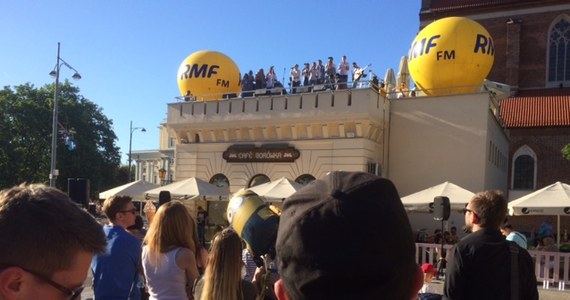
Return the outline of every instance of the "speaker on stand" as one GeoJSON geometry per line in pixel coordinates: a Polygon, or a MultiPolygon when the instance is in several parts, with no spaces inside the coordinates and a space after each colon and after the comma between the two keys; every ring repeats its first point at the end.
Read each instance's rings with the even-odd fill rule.
{"type": "Polygon", "coordinates": [[[90,183],[89,179],[83,178],[68,178],[68,196],[75,202],[80,205],[84,208],[87,208],[89,204],[89,199],[90,183]]]}
{"type": "Polygon", "coordinates": [[[439,276],[442,275],[444,267],[445,267],[446,263],[444,252],[445,235],[444,234],[444,221],[448,220],[450,216],[450,201],[448,197],[442,196],[438,196],[434,198],[433,208],[434,210],[434,220],[438,220],[441,221],[441,247],[440,256],[438,259],[437,268],[436,279],[439,279],[439,276]]]}
{"type": "Polygon", "coordinates": [[[163,204],[167,203],[171,201],[171,195],[169,191],[160,191],[159,194],[159,207],[163,204]]]}

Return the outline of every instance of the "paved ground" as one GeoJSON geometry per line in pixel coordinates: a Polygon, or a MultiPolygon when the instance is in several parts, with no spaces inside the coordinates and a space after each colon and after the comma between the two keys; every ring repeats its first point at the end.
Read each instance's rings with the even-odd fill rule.
{"type": "MultiPolygon", "coordinates": [[[[539,298],[541,300],[566,300],[570,299],[570,289],[566,289],[565,291],[559,291],[557,286],[553,287],[552,286],[548,289],[543,289],[541,283],[539,287],[538,286],[539,298]]],[[[433,285],[439,294],[443,292],[443,281],[438,280],[434,280],[433,285]]]]}
{"type": "MultiPolygon", "coordinates": [[[[565,291],[559,291],[557,287],[551,287],[548,289],[543,289],[541,284],[538,288],[540,300],[566,300],[570,299],[570,289],[566,289],[565,291]]],[[[91,278],[89,275],[85,283],[86,287],[82,295],[82,299],[90,300],[94,300],[93,293],[91,287],[91,278]]],[[[435,280],[433,283],[433,285],[438,292],[442,294],[443,288],[443,281],[435,280]]]]}

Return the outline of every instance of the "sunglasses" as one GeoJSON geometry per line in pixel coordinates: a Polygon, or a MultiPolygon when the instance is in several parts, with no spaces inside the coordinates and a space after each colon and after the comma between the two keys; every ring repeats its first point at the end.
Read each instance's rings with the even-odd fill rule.
{"type": "Polygon", "coordinates": [[[470,209],[465,208],[461,210],[463,211],[461,212],[465,215],[467,212],[476,213],[474,211],[470,209]]]}
{"type": "Polygon", "coordinates": [[[118,212],[122,213],[129,213],[136,214],[136,210],[137,212],[136,208],[132,208],[134,209],[126,210],[122,210],[118,212]]]}
{"type": "Polygon", "coordinates": [[[85,289],[83,285],[75,289],[70,289],[52,280],[46,276],[40,273],[20,266],[4,264],[0,264],[0,268],[3,269],[10,267],[18,267],[26,272],[31,274],[48,284],[57,289],[68,296],[66,299],[71,300],[79,299],[83,290],[85,289]]]}

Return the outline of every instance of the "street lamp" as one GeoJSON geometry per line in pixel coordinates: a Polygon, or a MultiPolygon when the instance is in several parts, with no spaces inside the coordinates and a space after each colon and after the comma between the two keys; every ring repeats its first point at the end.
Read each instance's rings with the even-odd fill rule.
{"type": "Polygon", "coordinates": [[[146,132],[146,129],[142,127],[137,127],[133,128],[132,125],[132,119],[130,122],[130,129],[129,146],[128,165],[128,181],[130,184],[131,180],[131,164],[132,160],[131,155],[132,142],[132,138],[133,132],[139,129],[142,131],[140,132],[146,132]]]}
{"type": "Polygon", "coordinates": [[[50,181],[50,187],[55,187],[56,180],[58,175],[59,175],[59,171],[56,167],[56,157],[58,125],[58,90],[60,70],[62,65],[64,65],[75,72],[72,77],[75,81],[81,79],[81,77],[77,70],[64,61],[60,56],[60,44],[58,41],[57,59],[55,67],[49,74],[51,76],[55,78],[55,86],[54,93],[52,133],[51,150],[51,159],[49,179],[50,181]]]}

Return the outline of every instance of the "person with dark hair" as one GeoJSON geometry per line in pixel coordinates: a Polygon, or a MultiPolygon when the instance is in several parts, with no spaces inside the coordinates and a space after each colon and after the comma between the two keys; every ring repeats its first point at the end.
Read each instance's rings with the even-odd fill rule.
{"type": "Polygon", "coordinates": [[[526,236],[519,232],[515,231],[514,230],[511,224],[507,223],[504,223],[501,227],[501,232],[505,237],[506,240],[515,242],[519,246],[524,249],[527,249],[528,245],[526,236]]]}
{"type": "Polygon", "coordinates": [[[93,291],[96,299],[100,300],[111,299],[141,299],[140,290],[137,285],[139,274],[142,274],[141,256],[142,250],[142,241],[138,238],[128,233],[125,228],[135,224],[137,212],[131,197],[122,195],[108,197],[104,202],[103,207],[103,211],[109,220],[109,224],[104,225],[103,229],[107,238],[108,246],[106,252],[97,256],[93,259],[91,267],[93,274],[93,291]]]}
{"type": "Polygon", "coordinates": [[[423,282],[423,272],[415,261],[415,246],[412,229],[396,188],[389,180],[365,172],[332,172],[323,178],[311,182],[284,201],[278,231],[276,245],[277,261],[280,278],[275,284],[275,294],[280,299],[416,299],[423,282]],[[386,242],[386,236],[390,236],[390,242],[386,242]]]}
{"type": "Polygon", "coordinates": [[[40,184],[23,184],[18,186],[6,189],[0,191],[0,299],[79,299],[82,293],[92,257],[105,251],[106,241],[101,227],[91,215],[77,206],[67,195],[56,189],[40,184]]]}
{"type": "Polygon", "coordinates": [[[208,213],[202,206],[198,206],[197,219],[198,239],[198,240],[201,245],[201,246],[205,247],[206,243],[205,236],[206,227],[208,222],[208,213]]]}
{"type": "Polygon", "coordinates": [[[538,293],[533,261],[529,254],[513,242],[506,241],[499,230],[507,215],[507,202],[505,198],[500,192],[492,191],[484,191],[474,195],[464,210],[465,216],[465,228],[467,232],[472,232],[461,240],[452,250],[447,266],[444,288],[444,299],[534,299],[538,299],[538,293]]]}

